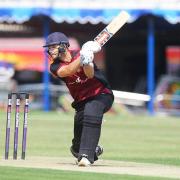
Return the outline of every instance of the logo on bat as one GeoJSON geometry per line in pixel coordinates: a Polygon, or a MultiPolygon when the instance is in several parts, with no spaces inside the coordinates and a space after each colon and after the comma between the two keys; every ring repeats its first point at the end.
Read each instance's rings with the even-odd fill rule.
{"type": "Polygon", "coordinates": [[[94,40],[97,41],[102,47],[112,36],[113,35],[106,30],[108,29],[104,29],[94,40]]]}

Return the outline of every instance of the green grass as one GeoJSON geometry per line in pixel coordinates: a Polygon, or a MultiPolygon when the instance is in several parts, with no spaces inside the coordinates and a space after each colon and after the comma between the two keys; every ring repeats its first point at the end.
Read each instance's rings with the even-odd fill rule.
{"type": "MultiPolygon", "coordinates": [[[[173,117],[161,117],[153,116],[155,117],[131,115],[123,112],[120,114],[108,114],[104,117],[105,121],[103,124],[100,143],[104,146],[105,152],[102,158],[104,159],[129,161],[151,163],[156,163],[168,165],[175,165],[180,166],[180,119],[173,117]]],[[[36,111],[30,111],[28,118],[27,157],[34,156],[63,157],[71,157],[69,150],[73,133],[73,114],[71,113],[48,112],[36,111]]],[[[49,179],[63,179],[63,176],[66,176],[66,179],[73,179],[72,176],[74,177],[79,176],[83,178],[87,173],[80,173],[76,172],[70,173],[64,171],[42,170],[30,169],[26,170],[22,168],[18,168],[0,167],[0,179],[2,180],[6,173],[10,170],[11,172],[16,174],[17,180],[21,173],[25,175],[30,173],[33,178],[37,173],[39,177],[34,179],[43,179],[43,174],[48,174],[49,179]]],[[[4,157],[5,129],[6,111],[0,113],[1,120],[0,121],[0,159],[4,157]]],[[[121,177],[121,179],[126,179],[119,175],[110,175],[96,174],[99,180],[104,177],[111,179],[121,177]]],[[[11,134],[10,155],[12,156],[14,121],[11,122],[11,134]]],[[[129,179],[140,179],[140,177],[132,176],[123,176],[129,179]]],[[[93,173],[88,173],[87,178],[94,178],[93,173]]],[[[20,157],[21,143],[21,139],[19,139],[19,155],[20,157]]],[[[20,122],[20,134],[20,138],[22,131],[22,122],[20,122]]],[[[13,179],[10,172],[8,179],[13,179]]],[[[27,177],[24,179],[28,179],[28,175],[27,177]]]]}
{"type": "Polygon", "coordinates": [[[79,172],[67,171],[55,170],[43,169],[23,168],[5,167],[1,167],[0,170],[0,179],[3,180],[21,180],[19,179],[26,180],[73,180],[119,180],[121,179],[124,180],[124,179],[129,180],[144,180],[142,179],[151,180],[165,180],[170,178],[149,177],[141,176],[121,175],[106,174],[98,173],[91,173],[79,172]]]}
{"type": "Polygon", "coordinates": [[[168,117],[158,117],[136,116],[118,117],[114,116],[112,120],[107,120],[103,128],[103,132],[102,141],[105,146],[108,153],[104,153],[104,158],[118,160],[155,163],[165,164],[180,165],[180,158],[179,154],[180,150],[180,119],[176,118],[168,117]]]}

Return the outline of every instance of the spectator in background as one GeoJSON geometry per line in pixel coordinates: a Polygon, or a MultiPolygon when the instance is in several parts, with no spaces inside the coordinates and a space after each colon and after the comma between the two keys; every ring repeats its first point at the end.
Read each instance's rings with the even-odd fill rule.
{"type": "Polygon", "coordinates": [[[0,105],[1,107],[5,107],[6,104],[5,103],[7,99],[7,96],[8,92],[16,91],[17,89],[17,83],[13,78],[15,72],[13,64],[7,62],[1,61],[0,64],[0,105]]]}

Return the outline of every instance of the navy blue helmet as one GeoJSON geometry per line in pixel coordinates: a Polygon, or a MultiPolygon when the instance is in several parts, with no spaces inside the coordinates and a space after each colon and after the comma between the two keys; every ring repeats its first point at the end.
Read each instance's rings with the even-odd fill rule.
{"type": "Polygon", "coordinates": [[[70,44],[69,45],[69,41],[66,35],[60,32],[53,32],[55,33],[51,33],[48,37],[47,36],[46,43],[43,47],[47,47],[52,45],[65,44],[66,44],[68,48],[70,44]]]}

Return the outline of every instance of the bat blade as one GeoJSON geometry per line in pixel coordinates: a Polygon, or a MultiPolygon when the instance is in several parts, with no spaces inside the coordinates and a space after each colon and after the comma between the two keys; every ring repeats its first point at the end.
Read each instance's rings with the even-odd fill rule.
{"type": "Polygon", "coordinates": [[[116,32],[127,22],[130,17],[130,16],[126,11],[122,11],[106,26],[94,39],[94,41],[97,41],[101,46],[102,47],[116,32]]]}

